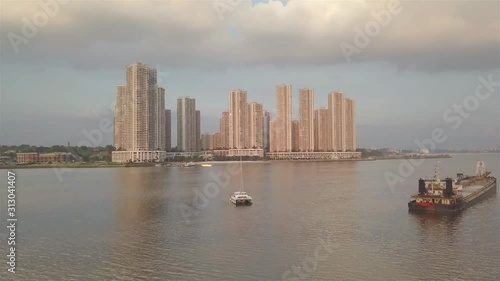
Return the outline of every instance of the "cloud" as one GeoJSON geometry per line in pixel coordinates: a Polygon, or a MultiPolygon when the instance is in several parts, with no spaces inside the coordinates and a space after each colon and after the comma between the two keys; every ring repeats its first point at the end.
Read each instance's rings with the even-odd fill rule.
{"type": "MultiPolygon", "coordinates": [[[[387,7],[387,1],[306,1],[290,0],[284,5],[279,1],[253,3],[249,1],[233,1],[234,5],[224,13],[224,20],[220,21],[212,1],[74,1],[60,6],[58,10],[28,43],[19,45],[19,53],[15,53],[8,39],[8,33],[22,35],[23,17],[30,20],[43,10],[38,1],[8,1],[2,3],[2,46],[4,63],[57,64],[68,64],[76,68],[92,69],[101,68],[120,68],[134,61],[178,67],[195,67],[204,68],[264,65],[289,66],[331,65],[347,63],[339,47],[341,42],[352,44],[357,28],[364,29],[367,23],[374,20],[373,13],[387,7]]],[[[353,57],[352,63],[384,62],[394,64],[403,69],[411,69],[430,72],[487,70],[500,67],[498,52],[498,1],[402,1],[402,13],[392,16],[391,20],[360,54],[353,57]]]]}

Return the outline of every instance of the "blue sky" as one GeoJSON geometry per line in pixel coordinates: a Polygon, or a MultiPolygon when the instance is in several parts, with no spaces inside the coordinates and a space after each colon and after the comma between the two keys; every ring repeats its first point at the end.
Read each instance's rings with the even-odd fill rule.
{"type": "MultiPolygon", "coordinates": [[[[283,83],[292,84],[295,116],[298,89],[304,87],[314,88],[316,108],[327,105],[327,94],[332,91],[341,91],[356,101],[358,141],[361,146],[416,148],[413,141],[430,137],[434,128],[442,126],[450,137],[441,148],[463,147],[468,148],[500,144],[500,102],[498,89],[473,112],[456,131],[442,119],[443,112],[475,93],[479,76],[493,75],[495,82],[500,80],[498,24],[499,4],[494,2],[468,3],[460,2],[412,3],[402,2],[403,12],[391,16],[392,20],[348,63],[339,47],[342,42],[353,45],[356,28],[363,28],[374,19],[372,14],[387,10],[387,2],[303,1],[255,1],[227,2],[221,19],[212,2],[180,1],[174,0],[109,3],[79,2],[62,5],[26,44],[19,44],[17,54],[9,39],[12,33],[22,35],[23,17],[30,19],[44,9],[36,2],[7,2],[2,8],[2,70],[0,114],[0,143],[46,145],[72,143],[77,144],[86,138],[81,131],[97,129],[100,120],[113,117],[111,108],[116,94],[115,86],[125,83],[125,65],[138,61],[159,67],[161,86],[167,90],[167,108],[174,109],[176,97],[187,95],[195,97],[202,114],[202,130],[207,133],[217,130],[220,113],[227,108],[229,90],[240,88],[247,90],[249,101],[261,102],[267,110],[274,112],[274,85],[283,83]]],[[[112,143],[112,134],[104,134],[103,145],[112,143]]],[[[175,144],[175,115],[173,138],[175,144]]]]}

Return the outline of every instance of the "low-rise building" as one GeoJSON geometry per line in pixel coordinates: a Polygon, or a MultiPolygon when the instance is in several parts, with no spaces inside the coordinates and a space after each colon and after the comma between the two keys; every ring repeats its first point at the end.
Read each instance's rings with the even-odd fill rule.
{"type": "Polygon", "coordinates": [[[17,162],[21,164],[30,163],[38,163],[39,157],[39,153],[34,152],[32,153],[18,153],[16,154],[17,162]]]}
{"type": "Polygon", "coordinates": [[[276,160],[333,160],[354,159],[361,159],[361,152],[271,152],[265,154],[269,159],[276,160]]]}
{"type": "Polygon", "coordinates": [[[72,161],[72,153],[61,152],[47,153],[41,153],[33,152],[31,153],[17,153],[17,162],[21,164],[34,163],[64,163],[72,161]]]}
{"type": "Polygon", "coordinates": [[[227,156],[231,157],[238,156],[247,156],[260,157],[264,157],[264,149],[229,149],[228,152],[227,156]]]}
{"type": "Polygon", "coordinates": [[[167,152],[163,151],[112,151],[112,162],[119,163],[127,163],[131,162],[138,163],[142,163],[163,162],[167,156],[167,152]]]}

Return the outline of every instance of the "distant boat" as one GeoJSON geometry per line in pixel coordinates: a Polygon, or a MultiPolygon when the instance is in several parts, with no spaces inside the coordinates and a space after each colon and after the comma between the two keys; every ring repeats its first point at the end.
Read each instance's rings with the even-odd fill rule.
{"type": "Polygon", "coordinates": [[[243,205],[250,205],[254,202],[252,202],[252,197],[245,192],[244,193],[243,173],[241,155],[240,158],[240,190],[235,192],[234,193],[230,198],[230,202],[236,205],[236,206],[243,205]]]}
{"type": "Polygon", "coordinates": [[[230,198],[230,202],[236,205],[236,206],[241,205],[251,205],[252,203],[252,197],[250,196],[245,192],[241,191],[236,191],[230,198]]]}
{"type": "Polygon", "coordinates": [[[203,164],[201,166],[206,167],[210,167],[213,165],[209,164],[203,164]]]}
{"type": "Polygon", "coordinates": [[[185,163],[184,162],[183,167],[194,167],[196,164],[194,162],[190,162],[189,163],[185,163]]]}

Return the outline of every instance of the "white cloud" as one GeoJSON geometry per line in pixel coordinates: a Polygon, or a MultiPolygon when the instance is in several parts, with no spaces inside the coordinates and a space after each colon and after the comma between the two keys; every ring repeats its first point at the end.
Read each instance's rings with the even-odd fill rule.
{"type": "MultiPolygon", "coordinates": [[[[68,63],[75,67],[119,67],[138,60],[155,65],[214,67],[263,64],[288,65],[334,64],[346,62],[338,44],[353,41],[355,27],[363,28],[373,18],[371,12],[387,7],[387,1],[289,1],[285,7],[278,1],[252,6],[250,1],[243,1],[225,14],[223,22],[219,19],[211,1],[76,1],[60,6],[59,12],[26,44],[19,45],[19,54],[14,54],[8,40],[2,40],[5,62],[24,62],[44,64],[55,62],[68,63]],[[237,29],[244,40],[236,40],[226,32],[230,26],[237,29]]],[[[401,2],[404,11],[394,16],[390,23],[353,62],[382,61],[419,69],[431,71],[485,69],[498,67],[498,2],[433,1],[401,2]]],[[[2,28],[1,35],[4,39],[10,31],[20,35],[23,23],[22,17],[32,18],[41,9],[38,1],[8,1],[2,3],[2,28]]]]}

